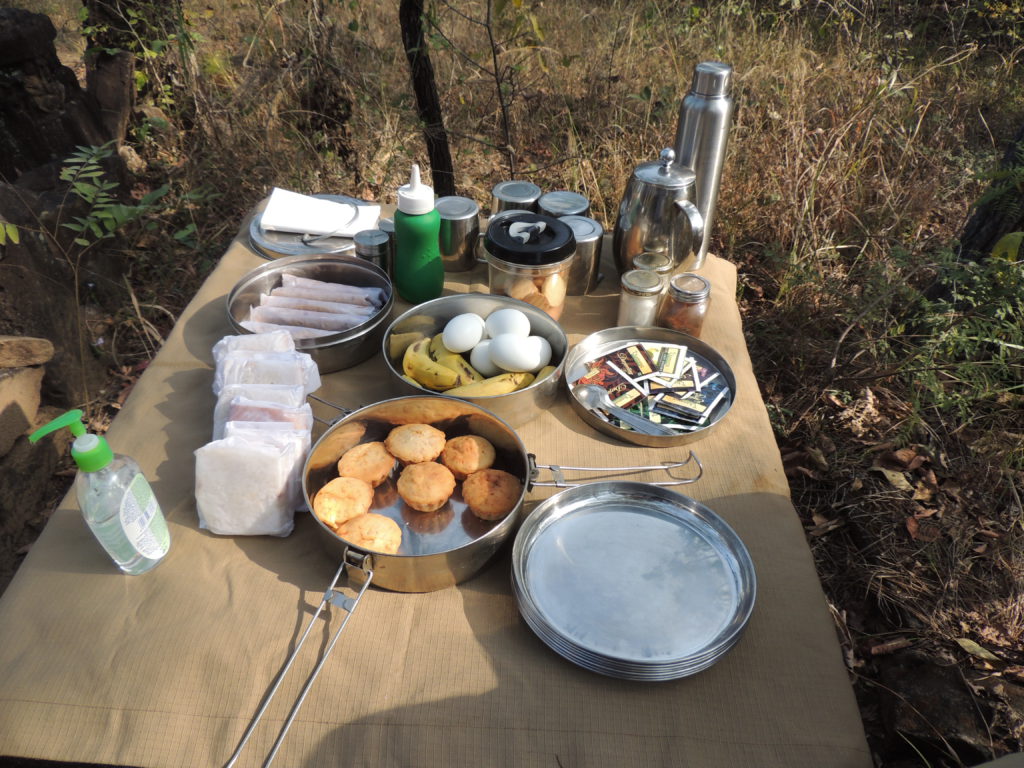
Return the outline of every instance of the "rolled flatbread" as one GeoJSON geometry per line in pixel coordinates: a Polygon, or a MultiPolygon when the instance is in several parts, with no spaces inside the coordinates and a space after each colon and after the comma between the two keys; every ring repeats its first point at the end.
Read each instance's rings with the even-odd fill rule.
{"type": "Polygon", "coordinates": [[[384,289],[377,287],[366,287],[352,286],[339,283],[330,283],[287,273],[282,273],[282,285],[286,287],[299,287],[316,291],[316,295],[310,295],[306,297],[327,301],[332,301],[375,306],[379,308],[384,302],[384,289]]]}
{"type": "Polygon", "coordinates": [[[336,332],[326,330],[294,326],[279,325],[249,320],[245,320],[238,323],[244,328],[255,333],[263,333],[276,330],[280,330],[289,333],[292,339],[296,341],[299,340],[317,338],[334,334],[336,332]]]}
{"type": "Polygon", "coordinates": [[[250,321],[280,325],[314,328],[332,332],[338,332],[347,330],[365,322],[367,317],[351,313],[341,314],[320,312],[263,305],[253,306],[250,310],[250,321]]]}
{"type": "Polygon", "coordinates": [[[277,295],[272,292],[269,294],[260,294],[260,305],[276,306],[289,309],[296,309],[341,314],[357,314],[367,318],[376,313],[376,307],[369,305],[361,305],[339,302],[325,301],[304,297],[294,297],[277,295]]]}

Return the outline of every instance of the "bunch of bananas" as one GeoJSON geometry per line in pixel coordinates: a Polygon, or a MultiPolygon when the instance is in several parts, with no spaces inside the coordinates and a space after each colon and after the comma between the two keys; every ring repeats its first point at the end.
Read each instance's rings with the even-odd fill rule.
{"type": "Polygon", "coordinates": [[[462,355],[450,351],[443,345],[442,334],[438,333],[432,337],[423,336],[410,341],[402,356],[403,378],[415,385],[457,397],[476,397],[506,394],[526,387],[534,382],[551,374],[555,370],[555,366],[546,366],[536,373],[524,372],[506,372],[487,378],[474,369],[462,355]]]}

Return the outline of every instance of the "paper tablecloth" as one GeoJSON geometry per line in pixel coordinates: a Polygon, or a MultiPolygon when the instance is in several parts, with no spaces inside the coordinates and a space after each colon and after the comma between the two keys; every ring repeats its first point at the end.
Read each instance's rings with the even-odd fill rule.
{"type": "MultiPolygon", "coordinates": [[[[778,767],[871,766],[870,756],[830,616],[794,506],[742,334],[733,265],[712,255],[702,270],[714,286],[703,338],[732,363],[739,396],[726,419],[693,446],[656,449],[625,444],[591,430],[564,399],[517,431],[539,463],[584,466],[643,465],[681,457],[692,447],[707,468],[701,481],[678,489],[720,514],[745,541],[755,565],[759,589],[753,615],[741,641],[715,665],[693,677],[645,684],[609,678],[576,667],[547,648],[520,619],[510,586],[510,558],[507,546],[480,575],[456,587],[426,594],[402,594],[371,588],[362,600],[297,717],[276,759],[279,766],[569,766],[621,768],[625,766],[778,767]]],[[[239,239],[230,246],[136,386],[107,435],[113,448],[140,461],[169,520],[173,543],[166,561],[144,576],[121,576],[92,538],[70,496],[55,513],[0,601],[0,755],[143,766],[208,766],[224,764],[308,621],[337,567],[307,513],[299,513],[295,532],[288,538],[220,537],[199,529],[194,505],[194,450],[210,440],[213,407],[211,347],[230,331],[225,297],[244,272],[265,263],[239,239]]],[[[344,614],[336,609],[315,629],[238,764],[259,765],[271,746],[297,693],[344,614]]],[[[615,321],[618,281],[605,253],[604,278],[593,296],[571,298],[562,319],[571,344],[615,321]]],[[[389,396],[380,355],[356,367],[326,376],[320,397],[351,409],[389,396]]],[[[486,289],[486,269],[447,276],[446,293],[486,289]]],[[[535,488],[525,511],[556,489],[535,488]]]]}

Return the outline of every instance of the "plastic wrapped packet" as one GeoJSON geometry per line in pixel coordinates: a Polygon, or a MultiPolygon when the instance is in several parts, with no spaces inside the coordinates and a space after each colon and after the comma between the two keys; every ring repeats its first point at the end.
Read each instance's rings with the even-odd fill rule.
{"type": "Polygon", "coordinates": [[[226,354],[236,351],[289,352],[295,350],[294,340],[292,336],[286,332],[278,329],[272,329],[268,332],[225,336],[214,345],[212,349],[215,365],[219,366],[221,360],[226,354]]]}
{"type": "Polygon", "coordinates": [[[295,502],[293,473],[304,457],[297,437],[282,437],[287,431],[267,430],[268,434],[259,440],[251,440],[237,435],[208,443],[195,451],[196,467],[196,500],[200,526],[218,535],[256,535],[287,536],[293,531],[295,502]]]}
{"type": "Polygon", "coordinates": [[[224,425],[229,419],[229,412],[232,401],[238,398],[263,403],[275,404],[297,408],[306,403],[306,394],[302,385],[269,385],[247,384],[231,384],[222,388],[214,409],[213,425],[213,439],[217,440],[224,436],[224,425]]]}
{"type": "Polygon", "coordinates": [[[330,331],[335,333],[351,329],[366,322],[366,316],[355,313],[332,313],[299,309],[294,309],[263,304],[251,307],[249,321],[257,322],[313,328],[330,331]]]}
{"type": "Polygon", "coordinates": [[[230,421],[225,426],[225,437],[238,437],[251,442],[268,441],[275,443],[282,441],[294,441],[299,447],[298,459],[290,471],[288,481],[288,496],[292,510],[306,509],[302,486],[302,470],[311,446],[311,430],[294,429],[290,424],[283,422],[258,422],[230,421]]]}
{"type": "Polygon", "coordinates": [[[310,298],[297,297],[276,295],[273,293],[260,295],[260,305],[281,307],[282,308],[355,315],[367,319],[373,316],[379,310],[374,306],[322,300],[310,298]]]}
{"type": "MultiPolygon", "coordinates": [[[[338,283],[329,283],[287,273],[282,273],[282,284],[286,289],[291,288],[306,289],[305,297],[319,300],[341,302],[379,307],[383,305],[385,293],[384,288],[351,286],[338,283]]],[[[275,290],[271,292],[279,295],[288,293],[275,290]]]]}
{"type": "Polygon", "coordinates": [[[215,369],[213,388],[214,394],[218,395],[225,386],[232,384],[255,384],[302,385],[306,395],[318,389],[321,383],[318,368],[310,355],[298,352],[256,352],[245,350],[236,350],[225,354],[215,369]]]}
{"type": "Polygon", "coordinates": [[[313,339],[331,335],[337,332],[319,329],[275,324],[248,320],[244,320],[239,323],[243,328],[254,333],[261,333],[280,330],[289,333],[293,340],[313,339]]]}

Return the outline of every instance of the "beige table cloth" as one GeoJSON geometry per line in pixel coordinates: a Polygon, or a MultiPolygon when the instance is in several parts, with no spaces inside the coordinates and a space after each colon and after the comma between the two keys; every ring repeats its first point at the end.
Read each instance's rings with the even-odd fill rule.
{"type": "MultiPolygon", "coordinates": [[[[707,468],[702,480],[677,489],[709,506],[733,526],[750,550],[758,581],[757,603],[743,638],[717,664],[693,677],[647,684],[608,678],[577,667],[548,649],[524,624],[511,594],[508,546],[480,574],[459,586],[428,594],[402,594],[371,588],[362,599],[284,741],[274,765],[383,768],[387,766],[616,768],[662,766],[810,768],[870,766],[871,760],[835,632],[795,510],[744,341],[735,295],[737,274],[730,263],[711,256],[702,271],[713,283],[712,304],[702,337],[732,363],[739,393],[730,414],[707,437],[685,448],[645,448],[614,441],[583,424],[564,398],[517,431],[540,463],[591,466],[644,465],[684,457],[691,446],[707,468]]],[[[135,388],[107,435],[113,449],[137,458],[149,477],[170,524],[173,547],[156,570],[138,577],[121,576],[92,537],[70,497],[60,505],[0,602],[0,755],[143,766],[213,766],[225,764],[327,588],[338,564],[322,545],[309,513],[298,513],[295,532],[287,538],[217,536],[198,529],[194,497],[194,450],[210,440],[213,407],[211,347],[229,332],[225,297],[244,272],[265,263],[239,239],[231,245],[135,388]]],[[[258,766],[269,751],[300,687],[345,613],[334,608],[312,634],[237,765],[258,766]]],[[[561,321],[572,343],[615,322],[618,280],[605,252],[604,278],[594,296],[571,298],[561,321]]],[[[319,396],[351,409],[389,396],[384,364],[379,355],[357,367],[326,376],[319,396]]],[[[486,289],[486,269],[447,276],[446,293],[486,289]]],[[[525,511],[558,489],[535,488],[525,511]]],[[[320,416],[337,415],[316,403],[320,416]]]]}

